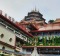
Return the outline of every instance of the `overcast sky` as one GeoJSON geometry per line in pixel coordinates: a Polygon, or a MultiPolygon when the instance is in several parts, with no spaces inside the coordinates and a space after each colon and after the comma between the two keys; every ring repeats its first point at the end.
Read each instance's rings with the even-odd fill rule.
{"type": "Polygon", "coordinates": [[[45,17],[46,21],[51,20],[49,19],[54,19],[55,21],[56,18],[60,18],[60,0],[0,0],[0,10],[1,10],[5,12],[10,16],[14,18],[15,18],[16,21],[19,21],[23,19],[25,15],[26,17],[27,13],[34,9],[36,6],[36,9],[40,11],[41,14],[42,12],[44,19],[45,17]]]}

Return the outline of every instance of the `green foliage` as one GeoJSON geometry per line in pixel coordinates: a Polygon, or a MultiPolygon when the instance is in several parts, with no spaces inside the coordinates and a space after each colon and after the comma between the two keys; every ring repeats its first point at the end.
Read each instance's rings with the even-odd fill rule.
{"type": "Polygon", "coordinates": [[[54,20],[50,20],[47,22],[52,23],[54,22],[54,20]]]}
{"type": "Polygon", "coordinates": [[[27,43],[24,43],[28,46],[31,46],[33,44],[34,46],[35,44],[35,39],[37,39],[37,41],[36,45],[39,46],[42,44],[44,46],[60,46],[60,37],[59,36],[55,36],[55,38],[53,35],[52,37],[48,37],[49,39],[47,41],[47,37],[43,37],[41,41],[40,38],[41,37],[33,38],[32,44],[25,42],[27,43]]]}
{"type": "Polygon", "coordinates": [[[31,44],[26,42],[25,43],[26,46],[31,46],[31,44]]]}
{"type": "Polygon", "coordinates": [[[0,56],[4,56],[4,54],[0,54],[0,56]]]}

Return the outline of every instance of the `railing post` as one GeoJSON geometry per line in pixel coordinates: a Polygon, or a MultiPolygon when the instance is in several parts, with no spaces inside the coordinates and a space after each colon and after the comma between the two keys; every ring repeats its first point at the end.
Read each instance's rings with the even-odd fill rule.
{"type": "Polygon", "coordinates": [[[3,55],[3,51],[1,50],[0,49],[0,54],[3,55]]]}
{"type": "Polygon", "coordinates": [[[2,10],[0,10],[0,14],[2,15],[2,10]]]}
{"type": "Polygon", "coordinates": [[[11,56],[15,56],[12,52],[11,56]]]}
{"type": "Polygon", "coordinates": [[[7,18],[7,14],[5,14],[6,19],[7,18]]]}

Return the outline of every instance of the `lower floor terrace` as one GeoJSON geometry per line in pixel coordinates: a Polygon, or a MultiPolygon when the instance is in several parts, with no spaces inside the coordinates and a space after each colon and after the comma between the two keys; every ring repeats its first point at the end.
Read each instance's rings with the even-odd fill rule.
{"type": "Polygon", "coordinates": [[[0,56],[24,56],[24,53],[19,52],[15,52],[7,50],[4,50],[0,49],[0,56]]]}
{"type": "MultiPolygon", "coordinates": [[[[38,54],[55,54],[53,55],[57,54],[55,55],[59,54],[60,56],[60,46],[37,46],[36,45],[38,54]]],[[[34,49],[35,46],[22,46],[22,48],[24,52],[28,52],[32,53],[34,49]]]]}

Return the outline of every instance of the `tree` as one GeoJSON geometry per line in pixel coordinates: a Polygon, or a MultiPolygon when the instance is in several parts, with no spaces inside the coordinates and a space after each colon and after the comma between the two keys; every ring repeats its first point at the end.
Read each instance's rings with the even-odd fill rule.
{"type": "Polygon", "coordinates": [[[47,22],[52,23],[54,22],[54,20],[50,20],[47,22]]]}

